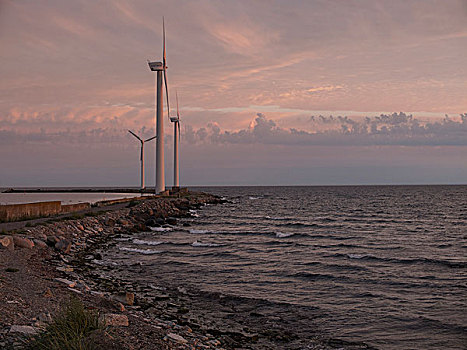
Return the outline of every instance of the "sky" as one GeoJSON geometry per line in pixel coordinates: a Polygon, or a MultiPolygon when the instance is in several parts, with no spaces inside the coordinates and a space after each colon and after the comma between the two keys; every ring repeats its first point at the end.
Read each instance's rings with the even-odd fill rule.
{"type": "MultiPolygon", "coordinates": [[[[39,0],[0,0],[0,187],[27,186],[139,186],[139,143],[126,131],[130,129],[147,138],[154,135],[154,73],[148,69],[147,60],[160,60],[162,55],[162,15],[165,19],[171,116],[176,113],[175,92],[179,95],[181,121],[180,170],[181,185],[334,185],[357,184],[467,184],[467,0],[238,0],[234,1],[182,0],[87,1],[39,0]]],[[[166,121],[166,185],[173,184],[173,125],[166,121]]],[[[146,180],[148,185],[154,185],[155,152],[153,144],[146,147],[146,180]]]]}

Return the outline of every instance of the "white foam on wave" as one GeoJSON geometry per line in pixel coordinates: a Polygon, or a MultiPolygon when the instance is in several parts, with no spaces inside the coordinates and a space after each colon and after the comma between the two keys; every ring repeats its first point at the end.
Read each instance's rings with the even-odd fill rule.
{"type": "Polygon", "coordinates": [[[250,201],[251,200],[256,200],[261,198],[259,197],[249,196],[250,201]]]}
{"type": "Polygon", "coordinates": [[[277,217],[265,216],[266,219],[277,221],[289,220],[289,218],[281,217],[277,217]]]}
{"type": "Polygon", "coordinates": [[[190,209],[189,208],[189,212],[192,217],[199,217],[199,215],[198,215],[196,210],[190,209]]]}
{"type": "Polygon", "coordinates": [[[347,254],[347,257],[351,259],[360,259],[369,257],[373,257],[371,255],[367,254],[347,254]]]}
{"type": "Polygon", "coordinates": [[[196,241],[192,243],[192,246],[195,247],[216,247],[220,246],[219,244],[211,243],[205,243],[197,241],[196,241]]]}
{"type": "Polygon", "coordinates": [[[139,245],[146,245],[153,246],[162,244],[165,242],[159,241],[150,241],[137,239],[133,239],[132,243],[139,245]]]}
{"type": "Polygon", "coordinates": [[[289,237],[294,235],[294,233],[288,233],[276,232],[276,237],[281,238],[289,237]]]}
{"type": "Polygon", "coordinates": [[[126,247],[120,247],[119,249],[123,251],[138,253],[145,255],[151,255],[161,253],[162,251],[147,249],[142,249],[126,247]]]}
{"type": "Polygon", "coordinates": [[[205,230],[195,229],[191,229],[188,231],[192,234],[201,234],[208,233],[211,231],[205,230]]]}
{"type": "Polygon", "coordinates": [[[164,232],[173,231],[173,228],[165,227],[150,227],[151,230],[157,232],[164,232]]]}

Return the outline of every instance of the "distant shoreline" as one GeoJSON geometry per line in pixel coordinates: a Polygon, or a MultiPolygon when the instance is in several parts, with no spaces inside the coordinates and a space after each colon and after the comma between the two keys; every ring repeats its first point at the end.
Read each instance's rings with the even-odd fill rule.
{"type": "MultiPolygon", "coordinates": [[[[59,187],[40,187],[36,186],[20,187],[0,187],[0,193],[105,193],[109,192],[116,193],[138,193],[153,194],[155,191],[154,187],[148,187],[143,190],[136,187],[123,187],[117,186],[113,187],[87,186],[71,187],[67,186],[59,187]]],[[[414,187],[437,186],[467,186],[467,183],[446,184],[440,183],[432,183],[428,184],[330,184],[308,185],[299,184],[287,185],[194,185],[186,186],[192,189],[217,188],[233,188],[237,187],[241,188],[250,187],[254,188],[257,187],[320,187],[318,188],[327,187],[414,187]]]]}

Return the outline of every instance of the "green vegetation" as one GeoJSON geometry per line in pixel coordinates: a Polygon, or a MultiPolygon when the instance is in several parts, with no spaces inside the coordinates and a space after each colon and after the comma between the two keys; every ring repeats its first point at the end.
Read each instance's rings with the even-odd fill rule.
{"type": "Polygon", "coordinates": [[[96,310],[87,310],[79,299],[73,298],[42,332],[32,337],[25,349],[32,350],[97,350],[99,348],[92,339],[96,339],[96,331],[104,330],[99,321],[99,316],[96,310]]]}

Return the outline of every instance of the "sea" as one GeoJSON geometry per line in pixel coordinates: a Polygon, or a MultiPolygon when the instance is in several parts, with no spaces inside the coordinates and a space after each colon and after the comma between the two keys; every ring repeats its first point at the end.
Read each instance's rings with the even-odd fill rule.
{"type": "Polygon", "coordinates": [[[249,298],[267,300],[275,304],[279,311],[285,305],[308,307],[319,315],[320,330],[344,340],[363,342],[381,349],[467,349],[467,186],[424,186],[229,187],[205,187],[200,190],[218,195],[228,200],[224,204],[210,205],[191,211],[192,216],[181,220],[177,226],[157,228],[120,239],[116,245],[104,252],[102,259],[119,263],[144,262],[144,280],[165,281],[194,286],[202,290],[249,298]]]}

